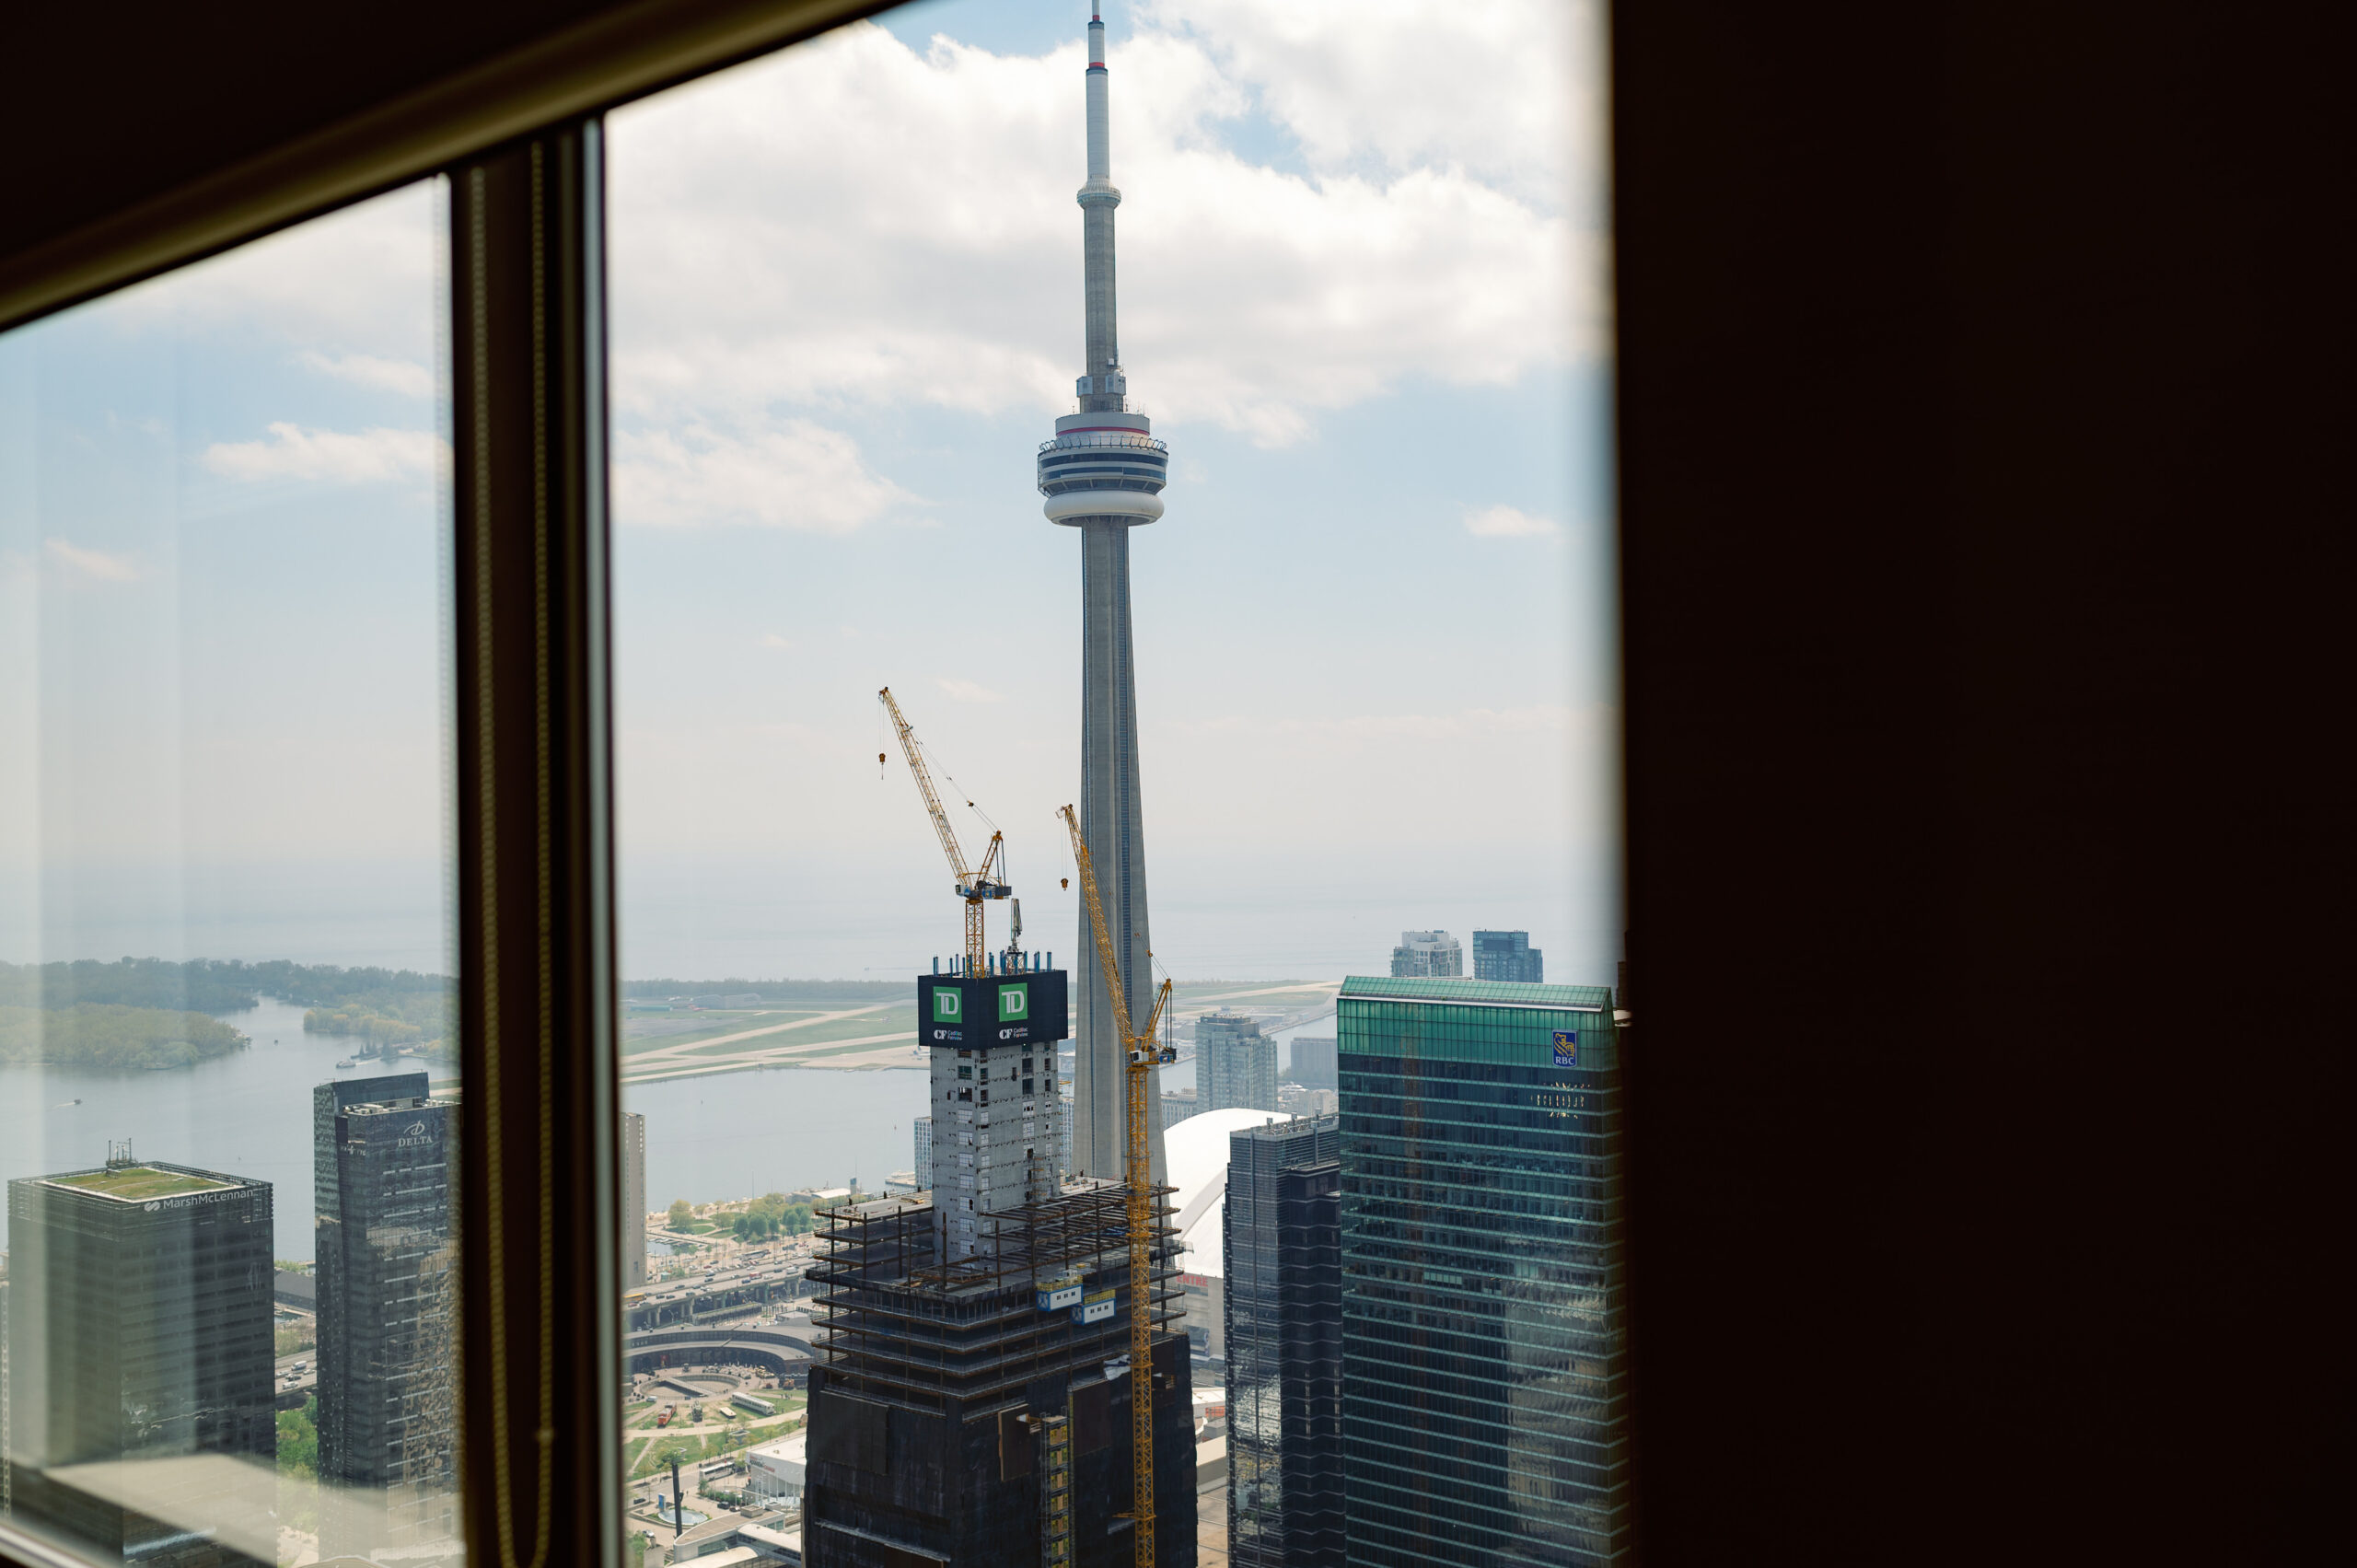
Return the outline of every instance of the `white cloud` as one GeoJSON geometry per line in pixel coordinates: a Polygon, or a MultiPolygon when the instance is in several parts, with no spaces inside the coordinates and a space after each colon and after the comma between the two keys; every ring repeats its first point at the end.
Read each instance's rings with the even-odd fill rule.
{"type": "Polygon", "coordinates": [[[790,640],[776,633],[765,633],[758,640],[758,645],[764,648],[775,650],[792,650],[795,645],[790,640]]]}
{"type": "Polygon", "coordinates": [[[429,431],[374,427],[357,434],[307,429],[290,422],[273,422],[268,440],[213,444],[203,455],[203,467],[219,475],[246,482],[286,479],[343,483],[366,483],[434,475],[447,452],[439,436],[429,431]]]}
{"type": "Polygon", "coordinates": [[[1004,701],[1004,694],[971,680],[959,678],[939,678],[936,683],[943,692],[958,702],[974,703],[994,703],[1004,701]]]}
{"type": "Polygon", "coordinates": [[[307,367],[357,384],[416,398],[430,398],[435,391],[434,374],[424,363],[357,354],[332,355],[312,350],[302,353],[301,361],[307,367]]]}
{"type": "Polygon", "coordinates": [[[115,319],[138,327],[219,331],[389,363],[431,364],[447,255],[445,184],[429,179],[280,232],[125,291],[106,306],[115,319]]]}
{"type": "Polygon", "coordinates": [[[44,542],[44,551],[49,560],[57,566],[84,576],[103,581],[132,581],[138,575],[135,563],[129,556],[76,546],[63,539],[50,538],[44,542]]]}
{"type": "Polygon", "coordinates": [[[1595,5],[1577,0],[1467,5],[1460,0],[1387,0],[1377,15],[1360,0],[1146,0],[1141,8],[1150,26],[1195,41],[1217,61],[1225,77],[1247,86],[1265,113],[1298,139],[1305,161],[1322,173],[1356,170],[1402,172],[1421,167],[1457,168],[1541,209],[1595,203],[1603,134],[1598,20],[1595,5]]]}
{"type": "MultiPolygon", "coordinates": [[[[1499,12],[1442,5],[1403,21],[1332,3],[1271,21],[1218,0],[1155,7],[1113,60],[1113,156],[1120,208],[1122,349],[1134,398],[1158,418],[1214,421],[1275,446],[1306,436],[1318,412],[1371,398],[1414,377],[1496,386],[1602,346],[1607,326],[1600,225],[1579,195],[1598,150],[1570,89],[1579,28],[1542,0],[1499,12]],[[1235,150],[1257,113],[1299,142],[1303,167],[1276,167],[1235,150]]],[[[626,423],[802,404],[928,403],[978,412],[1062,412],[1079,360],[1081,92],[1078,40],[1040,58],[1001,56],[939,38],[922,54],[863,23],[613,116],[616,398],[626,423]]]]}
{"type": "Polygon", "coordinates": [[[1467,515],[1463,522],[1467,531],[1478,537],[1527,537],[1552,535],[1560,531],[1558,526],[1549,519],[1529,515],[1509,505],[1496,505],[1467,515]]]}
{"type": "Polygon", "coordinates": [[[791,419],[745,435],[697,421],[674,430],[621,431],[615,446],[615,517],[620,523],[663,527],[741,523],[830,534],[847,534],[916,498],[867,470],[852,437],[806,420],[791,419]]]}

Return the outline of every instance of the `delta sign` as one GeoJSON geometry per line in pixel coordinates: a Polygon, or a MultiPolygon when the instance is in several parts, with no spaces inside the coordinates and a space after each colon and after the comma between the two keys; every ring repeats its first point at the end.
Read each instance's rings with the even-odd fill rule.
{"type": "Polygon", "coordinates": [[[1066,971],[1048,970],[968,978],[923,974],[919,978],[919,1038],[922,1044],[937,1048],[975,1049],[997,1046],[1043,1044],[1069,1038],[1066,971]]]}

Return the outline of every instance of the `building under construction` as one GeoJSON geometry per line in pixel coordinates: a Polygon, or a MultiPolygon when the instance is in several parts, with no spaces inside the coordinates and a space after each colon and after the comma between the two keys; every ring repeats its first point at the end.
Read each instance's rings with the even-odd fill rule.
{"type": "Polygon", "coordinates": [[[1132,1520],[1132,1399],[1154,1399],[1155,1562],[1184,1568],[1196,1562],[1196,1489],[1189,1360],[1167,1186],[1154,1191],[1156,1263],[1144,1284],[1155,1327],[1148,1377],[1129,1365],[1131,1294],[1128,1191],[1123,1185],[1088,1180],[1002,1212],[979,1214],[983,1246],[950,1260],[931,1195],[828,1209],[819,1215],[808,1457],[802,1547],[810,1568],[900,1568],[919,1564],[1041,1564],[1048,1568],[1126,1568],[1137,1560],[1132,1520]]]}

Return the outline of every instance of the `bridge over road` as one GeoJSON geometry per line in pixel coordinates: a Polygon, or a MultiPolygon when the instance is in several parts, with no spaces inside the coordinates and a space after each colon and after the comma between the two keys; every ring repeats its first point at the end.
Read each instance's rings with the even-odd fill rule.
{"type": "Polygon", "coordinates": [[[625,1366],[631,1373],[687,1365],[754,1365],[778,1374],[803,1371],[814,1356],[807,1340],[772,1328],[714,1326],[685,1326],[651,1330],[629,1334],[625,1341],[625,1366]]]}

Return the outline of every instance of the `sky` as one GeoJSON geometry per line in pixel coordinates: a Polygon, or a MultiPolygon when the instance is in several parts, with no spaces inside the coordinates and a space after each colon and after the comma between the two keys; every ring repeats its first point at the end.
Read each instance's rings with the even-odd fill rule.
{"type": "MultiPolygon", "coordinates": [[[[1557,980],[1608,981],[1619,942],[1616,632],[1612,620],[1609,308],[1596,18],[1590,6],[1166,1],[1108,7],[1123,358],[1132,396],[1173,453],[1166,517],[1132,539],[1146,842],[1156,957],[1182,979],[1379,972],[1403,927],[1527,927],[1557,980]]],[[[1031,463],[1079,374],[1084,7],[931,0],[619,110],[610,118],[619,800],[625,975],[901,975],[958,941],[947,873],[874,696],[887,683],[949,774],[969,846],[1003,829],[1031,945],[1078,956],[1068,853],[1051,811],[1077,795],[1079,540],[1041,518],[1031,463]]],[[[390,195],[0,340],[0,956],[296,956],[325,961],[447,962],[446,500],[441,188],[390,195]]]]}

